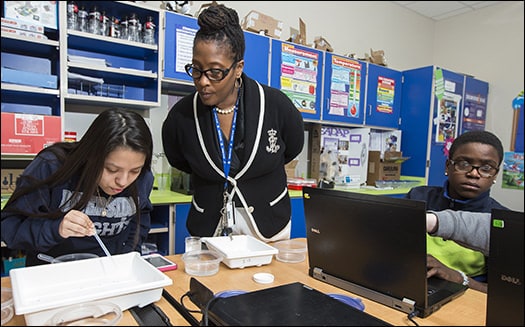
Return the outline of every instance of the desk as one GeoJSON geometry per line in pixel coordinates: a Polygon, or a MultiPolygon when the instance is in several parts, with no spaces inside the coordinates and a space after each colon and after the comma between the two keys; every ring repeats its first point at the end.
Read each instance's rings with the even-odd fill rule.
{"type": "MultiPolygon", "coordinates": [[[[259,267],[249,267],[242,269],[231,269],[221,263],[219,271],[215,276],[194,277],[215,293],[226,290],[239,290],[252,291],[295,282],[300,282],[324,293],[335,293],[348,295],[361,298],[365,306],[365,312],[370,314],[397,326],[415,326],[407,318],[406,314],[353,294],[331,285],[314,279],[308,275],[308,259],[300,263],[293,264],[280,262],[274,258],[270,264],[259,267]],[[259,272],[267,272],[275,275],[275,281],[271,284],[257,284],[252,279],[252,275],[259,272]]],[[[485,326],[486,294],[474,290],[468,289],[463,295],[448,303],[428,317],[423,319],[418,317],[414,318],[419,325],[438,326],[485,326]]],[[[179,269],[165,273],[175,282],[164,289],[178,301],[188,291],[191,276],[185,273],[181,255],[170,255],[169,259],[177,263],[179,269]]],[[[192,302],[186,297],[183,303],[187,308],[196,309],[192,302]]],[[[195,317],[199,322],[202,318],[202,314],[195,313],[195,317]]]]}
{"type": "MultiPolygon", "coordinates": [[[[216,275],[203,277],[194,277],[215,293],[227,290],[238,290],[253,291],[295,282],[300,282],[324,293],[337,293],[361,298],[365,306],[365,312],[370,314],[397,326],[415,326],[407,318],[406,314],[348,292],[336,287],[312,278],[308,274],[308,259],[300,263],[284,263],[273,259],[270,264],[259,267],[249,267],[242,269],[231,269],[221,263],[219,271],[216,275]],[[275,276],[274,282],[270,284],[257,284],[252,279],[252,275],[259,272],[268,272],[275,276]]],[[[423,319],[417,317],[413,318],[422,326],[485,326],[486,294],[474,290],[468,289],[463,295],[448,303],[428,317],[423,319]]],[[[180,301],[181,297],[189,290],[189,284],[191,276],[185,273],[181,254],[166,256],[178,265],[178,270],[164,272],[174,281],[172,285],[166,287],[165,289],[175,300],[180,301]]],[[[191,325],[182,316],[163,296],[156,304],[166,313],[173,325],[186,326],[191,325]]],[[[138,325],[129,311],[125,311],[119,326],[138,325]]],[[[25,325],[23,316],[16,316],[5,326],[25,325]]],[[[189,309],[197,309],[189,299],[185,297],[184,304],[189,309]]],[[[10,287],[10,280],[5,276],[2,280],[2,287],[10,287]]],[[[203,318],[201,314],[193,313],[194,317],[199,321],[203,318]]]]}
{"type": "MultiPolygon", "coordinates": [[[[172,325],[177,326],[188,326],[190,325],[179,313],[165,298],[161,297],[161,299],[155,303],[159,307],[160,307],[169,318],[172,325]]],[[[121,320],[118,324],[120,326],[139,326],[139,325],[128,309],[123,312],[123,316],[121,320]]],[[[26,326],[25,320],[23,315],[15,315],[11,320],[2,326],[26,326]]],[[[10,277],[1,277],[1,287],[11,287],[10,277]]]]}

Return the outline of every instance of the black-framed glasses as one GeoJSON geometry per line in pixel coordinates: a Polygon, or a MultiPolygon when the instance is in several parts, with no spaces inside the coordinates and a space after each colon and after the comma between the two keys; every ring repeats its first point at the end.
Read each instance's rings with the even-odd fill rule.
{"type": "Polygon", "coordinates": [[[223,80],[229,73],[237,63],[236,60],[228,69],[210,68],[212,69],[202,70],[197,68],[192,64],[186,64],[185,69],[188,75],[194,79],[197,80],[201,78],[203,74],[211,81],[215,81],[217,82],[223,80]]]}
{"type": "Polygon", "coordinates": [[[480,166],[476,166],[465,160],[458,161],[450,160],[449,160],[452,165],[454,166],[455,170],[459,172],[468,173],[472,172],[473,169],[476,169],[479,175],[484,178],[489,178],[495,176],[499,171],[499,169],[487,164],[480,166]]]}

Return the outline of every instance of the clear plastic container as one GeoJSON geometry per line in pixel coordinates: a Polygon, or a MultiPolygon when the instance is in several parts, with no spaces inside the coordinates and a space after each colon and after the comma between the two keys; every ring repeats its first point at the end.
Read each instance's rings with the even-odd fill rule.
{"type": "Polygon", "coordinates": [[[190,275],[197,276],[210,276],[215,274],[218,272],[220,263],[224,257],[216,251],[208,250],[197,250],[184,253],[182,257],[185,267],[185,272],[190,275]]]}
{"type": "Polygon", "coordinates": [[[14,315],[13,299],[12,292],[12,288],[2,287],[1,290],[1,325],[3,325],[10,321],[14,315]]]}
{"type": "Polygon", "coordinates": [[[279,261],[289,263],[298,263],[304,261],[306,257],[307,249],[307,245],[305,241],[294,239],[286,240],[277,242],[272,244],[272,246],[278,249],[278,253],[276,255],[276,259],[279,261]]]}
{"type": "Polygon", "coordinates": [[[122,318],[122,309],[117,305],[110,302],[89,302],[68,306],[58,312],[48,321],[46,325],[55,326],[115,326],[122,318]]]}

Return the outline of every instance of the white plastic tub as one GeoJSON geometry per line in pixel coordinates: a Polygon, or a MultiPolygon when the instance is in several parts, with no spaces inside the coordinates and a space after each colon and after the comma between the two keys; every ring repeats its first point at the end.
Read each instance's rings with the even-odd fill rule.
{"type": "Polygon", "coordinates": [[[230,268],[242,268],[252,266],[259,266],[271,263],[274,254],[278,253],[277,249],[249,235],[233,235],[231,239],[229,236],[211,237],[206,237],[201,239],[209,249],[214,250],[222,254],[223,258],[222,262],[226,264],[230,268]]]}
{"type": "Polygon", "coordinates": [[[63,307],[79,303],[102,300],[117,304],[123,311],[135,306],[141,307],[157,301],[162,297],[162,288],[172,284],[172,280],[163,273],[143,259],[137,251],[126,254],[53,264],[14,269],[10,273],[15,311],[17,315],[25,314],[26,325],[44,325],[56,312],[60,311],[63,307]]]}

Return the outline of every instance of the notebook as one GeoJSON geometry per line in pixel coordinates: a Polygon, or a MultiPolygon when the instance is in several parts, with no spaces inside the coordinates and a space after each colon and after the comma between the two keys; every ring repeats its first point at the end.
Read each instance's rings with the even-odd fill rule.
{"type": "Polygon", "coordinates": [[[303,195],[309,263],[309,275],[315,278],[398,310],[424,318],[436,311],[443,305],[466,292],[466,286],[436,278],[426,278],[426,209],[425,202],[401,198],[365,194],[328,189],[303,187],[303,195]]]}
{"type": "Polygon", "coordinates": [[[486,326],[524,326],[524,226],[524,213],[515,211],[496,209],[492,209],[491,219],[490,242],[488,265],[488,275],[487,307],[486,326]]]}
{"type": "Polygon", "coordinates": [[[233,296],[215,298],[208,306],[209,321],[219,326],[227,325],[250,326],[348,326],[391,326],[388,323],[305,285],[298,282],[269,288],[233,296]]]}

